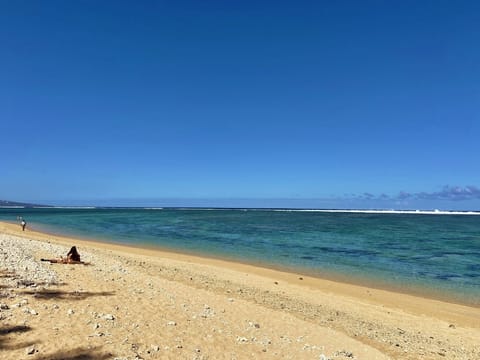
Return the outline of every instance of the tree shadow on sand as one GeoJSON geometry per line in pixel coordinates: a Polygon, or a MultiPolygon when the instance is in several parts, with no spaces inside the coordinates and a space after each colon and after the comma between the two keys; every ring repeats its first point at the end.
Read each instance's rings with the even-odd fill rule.
{"type": "Polygon", "coordinates": [[[6,279],[6,282],[11,285],[7,285],[1,284],[0,288],[17,287],[15,288],[24,287],[50,286],[62,286],[67,285],[67,283],[55,281],[41,281],[41,282],[24,277],[24,278],[12,271],[4,270],[0,270],[0,279],[6,279]],[[15,283],[14,280],[18,280],[15,283]]]}
{"type": "Polygon", "coordinates": [[[67,283],[63,282],[55,282],[57,281],[51,282],[40,282],[32,280],[24,279],[17,281],[17,287],[29,287],[48,286],[63,286],[68,285],[67,283]]]}
{"type": "Polygon", "coordinates": [[[106,291],[100,292],[92,292],[74,291],[70,292],[58,290],[51,290],[43,289],[45,290],[29,291],[23,291],[19,293],[26,295],[30,295],[38,299],[48,300],[52,299],[65,300],[84,300],[91,297],[102,296],[111,296],[115,295],[115,292],[110,292],[106,291]]]}
{"type": "Polygon", "coordinates": [[[22,333],[33,330],[28,326],[22,326],[18,325],[16,326],[6,326],[0,327],[0,350],[11,350],[23,348],[33,345],[31,342],[27,343],[22,343],[12,344],[11,342],[10,335],[16,333],[22,333]]]}
{"type": "Polygon", "coordinates": [[[17,275],[13,272],[12,272],[5,270],[1,270],[0,273],[0,278],[15,278],[16,276],[17,275]]]}
{"type": "MultiPolygon", "coordinates": [[[[11,272],[7,270],[0,270],[0,280],[3,279],[7,279],[6,283],[7,282],[12,280],[18,278],[14,272],[11,272]]],[[[1,284],[0,285],[0,298],[5,298],[9,296],[9,294],[6,290],[11,288],[11,285],[1,284]],[[1,291],[4,290],[6,291],[1,291]]]]}
{"type": "Polygon", "coordinates": [[[80,347],[75,349],[69,350],[65,350],[59,351],[55,353],[47,355],[35,357],[35,360],[102,360],[111,359],[115,357],[115,355],[111,353],[102,352],[100,347],[90,348],[84,348],[80,347]]]}

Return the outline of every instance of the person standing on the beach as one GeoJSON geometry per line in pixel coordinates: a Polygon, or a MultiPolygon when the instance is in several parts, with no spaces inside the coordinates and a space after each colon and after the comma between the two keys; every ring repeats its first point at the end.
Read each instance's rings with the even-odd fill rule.
{"type": "Polygon", "coordinates": [[[21,222],[22,230],[23,232],[25,229],[26,225],[26,221],[22,218],[21,222]]]}

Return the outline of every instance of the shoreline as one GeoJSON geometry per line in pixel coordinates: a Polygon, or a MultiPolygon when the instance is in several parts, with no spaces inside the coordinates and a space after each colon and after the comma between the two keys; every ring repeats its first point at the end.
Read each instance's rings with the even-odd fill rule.
{"type": "MultiPolygon", "coordinates": [[[[84,260],[93,262],[91,266],[37,264],[57,273],[58,283],[12,288],[11,293],[48,313],[48,321],[28,314],[15,314],[14,310],[1,310],[0,315],[7,314],[7,323],[14,327],[21,323],[42,331],[44,351],[53,351],[56,345],[48,341],[60,328],[66,332],[59,345],[74,346],[68,342],[86,338],[92,344],[106,336],[112,344],[102,343],[103,348],[126,359],[134,359],[130,348],[142,349],[142,358],[192,358],[209,358],[228,358],[251,358],[253,353],[262,358],[282,358],[317,359],[324,354],[326,359],[349,359],[352,352],[356,359],[439,359],[446,357],[453,359],[475,358],[480,355],[478,340],[480,333],[480,309],[441,301],[270,269],[215,259],[46,234],[27,229],[24,233],[17,225],[0,222],[0,236],[25,245],[25,249],[38,247],[31,260],[40,264],[39,258],[59,256],[72,245],[76,245],[84,260]],[[78,313],[91,320],[79,322],[68,336],[69,319],[78,313]],[[98,318],[100,313],[113,314],[117,320],[103,323],[98,318]],[[169,343],[159,348],[157,356],[149,347],[161,341],[169,343]],[[92,338],[92,324],[103,330],[92,338]],[[201,316],[192,315],[191,308],[201,309],[201,316]],[[151,326],[163,329],[157,338],[151,326]],[[132,323],[140,326],[131,334],[132,323]],[[185,343],[198,344],[194,350],[185,343]],[[216,339],[212,346],[210,336],[216,339]],[[57,245],[63,250],[53,250],[57,245]],[[182,339],[182,344],[172,345],[182,339]],[[61,314],[55,307],[61,306],[61,314]]],[[[7,347],[4,353],[12,359],[23,358],[7,347]]],[[[18,334],[13,337],[23,344],[29,335],[18,334]]]]}
{"type": "MultiPolygon", "coordinates": [[[[154,252],[159,256],[170,258],[181,257],[187,261],[191,260],[202,263],[213,261],[218,261],[222,267],[239,266],[240,268],[243,266],[249,267],[249,271],[257,272],[262,269],[268,272],[273,271],[272,276],[275,276],[275,272],[282,274],[290,274],[294,277],[295,276],[307,277],[313,280],[326,281],[338,284],[343,284],[347,287],[354,286],[364,289],[376,290],[392,294],[398,294],[454,304],[469,307],[480,308],[480,302],[462,298],[454,295],[454,290],[450,291],[423,287],[419,284],[411,284],[403,286],[399,284],[387,284],[388,279],[372,278],[368,278],[364,276],[350,276],[346,274],[340,274],[333,272],[317,272],[274,264],[228,258],[205,253],[198,253],[180,250],[173,248],[158,246],[144,243],[138,244],[133,244],[111,241],[104,239],[100,240],[71,234],[63,234],[30,227],[32,233],[50,236],[68,241],[72,239],[90,244],[94,246],[102,244],[116,246],[124,250],[135,249],[154,252]]],[[[0,224],[4,223],[16,226],[16,222],[0,221],[0,224]]]]}
{"type": "MultiPolygon", "coordinates": [[[[334,291],[343,295],[354,296],[364,293],[375,291],[380,303],[392,304],[406,300],[399,306],[403,308],[410,308],[409,303],[428,301],[428,306],[422,309],[422,313],[429,313],[432,304],[442,303],[462,307],[472,308],[480,310],[480,306],[466,303],[445,300],[441,298],[424,296],[424,293],[420,294],[398,291],[388,288],[371,286],[347,281],[341,277],[321,277],[306,273],[291,271],[280,266],[276,268],[251,263],[224,259],[212,256],[206,256],[153,246],[137,246],[129,244],[99,241],[87,238],[68,236],[34,230],[27,230],[27,234],[32,235],[36,238],[53,240],[63,245],[76,244],[83,246],[101,248],[105,250],[114,250],[123,253],[131,253],[144,256],[149,256],[205,265],[212,265],[222,269],[232,269],[236,271],[264,276],[274,279],[282,278],[295,285],[304,285],[316,289],[334,289],[334,291]]],[[[6,230],[1,226],[9,223],[8,230],[13,235],[25,234],[21,231],[16,229],[17,224],[0,221],[0,233],[6,230]]],[[[476,320],[471,324],[477,324],[476,320]]]]}

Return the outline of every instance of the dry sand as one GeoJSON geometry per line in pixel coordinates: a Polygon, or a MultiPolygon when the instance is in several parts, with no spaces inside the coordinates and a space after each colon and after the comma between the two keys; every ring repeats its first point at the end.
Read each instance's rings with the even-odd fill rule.
{"type": "Polygon", "coordinates": [[[277,271],[241,264],[159,251],[59,237],[27,230],[23,233],[18,225],[0,223],[0,359],[306,359],[480,359],[480,308],[468,306],[277,271]],[[64,255],[75,244],[88,265],[48,264],[39,259],[64,255]]]}

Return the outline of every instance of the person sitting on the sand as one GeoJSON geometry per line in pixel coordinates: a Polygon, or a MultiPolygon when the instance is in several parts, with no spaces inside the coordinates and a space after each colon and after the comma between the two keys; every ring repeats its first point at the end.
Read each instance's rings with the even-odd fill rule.
{"type": "Polygon", "coordinates": [[[41,261],[48,261],[52,263],[66,263],[68,264],[83,263],[80,259],[80,255],[77,250],[75,245],[73,246],[68,253],[66,258],[61,257],[60,259],[43,259],[42,257],[41,261]]]}
{"type": "Polygon", "coordinates": [[[75,245],[70,250],[67,255],[67,262],[80,262],[80,255],[78,252],[75,245]]]}

